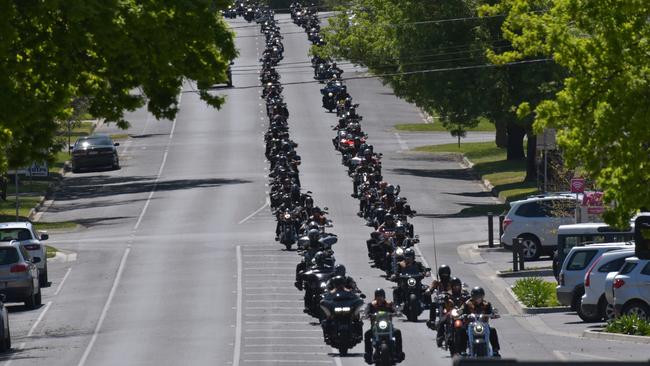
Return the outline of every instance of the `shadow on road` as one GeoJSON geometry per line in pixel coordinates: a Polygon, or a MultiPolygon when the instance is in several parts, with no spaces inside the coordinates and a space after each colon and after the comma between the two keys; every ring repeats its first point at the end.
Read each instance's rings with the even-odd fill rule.
{"type": "Polygon", "coordinates": [[[471,174],[471,169],[419,169],[399,168],[396,169],[390,169],[394,174],[403,175],[408,175],[420,177],[433,178],[445,179],[462,180],[469,181],[476,180],[475,176],[471,174]]]}

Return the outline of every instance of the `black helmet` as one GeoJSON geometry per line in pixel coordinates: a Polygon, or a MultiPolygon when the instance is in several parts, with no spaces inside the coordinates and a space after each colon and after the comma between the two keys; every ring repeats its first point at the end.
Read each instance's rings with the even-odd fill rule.
{"type": "Polygon", "coordinates": [[[484,297],[485,296],[485,292],[483,288],[478,286],[475,286],[471,291],[471,296],[473,300],[484,297]]]}
{"type": "Polygon", "coordinates": [[[363,152],[363,155],[366,156],[372,155],[372,151],[370,149],[366,148],[363,152]]]}
{"type": "Polygon", "coordinates": [[[337,276],[346,276],[346,268],[345,266],[341,264],[337,264],[334,268],[334,274],[337,276]]]}
{"type": "Polygon", "coordinates": [[[401,224],[398,224],[395,229],[395,233],[398,234],[405,234],[406,230],[405,226],[401,224]]]}
{"type": "Polygon", "coordinates": [[[388,185],[384,191],[387,194],[394,194],[395,190],[395,187],[392,185],[388,185]]]}
{"type": "Polygon", "coordinates": [[[404,256],[405,258],[409,258],[414,259],[415,257],[415,250],[414,252],[413,248],[408,248],[404,250],[404,256]]]}
{"type": "Polygon", "coordinates": [[[310,240],[311,241],[318,240],[320,236],[320,231],[317,229],[310,229],[308,233],[308,237],[310,240]]]}
{"type": "Polygon", "coordinates": [[[388,214],[384,216],[384,221],[394,221],[395,219],[393,215],[392,214],[388,214]]]}
{"type": "Polygon", "coordinates": [[[461,286],[462,288],[462,282],[459,278],[455,277],[452,277],[450,281],[450,284],[452,288],[455,286],[461,286]]]}
{"type": "Polygon", "coordinates": [[[321,251],[318,251],[314,256],[313,262],[317,265],[321,265],[325,263],[326,257],[325,253],[321,251]]]}
{"type": "Polygon", "coordinates": [[[382,288],[377,288],[374,293],[375,298],[379,296],[383,297],[383,298],[387,297],[385,295],[385,290],[382,288]]]}
{"type": "Polygon", "coordinates": [[[309,196],[305,198],[305,207],[313,207],[313,202],[314,204],[313,198],[310,196],[309,196]]]}
{"type": "Polygon", "coordinates": [[[450,279],[451,275],[451,270],[449,266],[444,264],[442,265],[440,265],[438,269],[438,275],[441,280],[446,281],[450,279]]]}

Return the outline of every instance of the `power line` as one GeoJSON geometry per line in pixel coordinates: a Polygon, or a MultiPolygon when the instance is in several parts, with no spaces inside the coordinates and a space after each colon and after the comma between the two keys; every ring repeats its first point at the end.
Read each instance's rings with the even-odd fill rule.
{"type": "MultiPolygon", "coordinates": [[[[536,59],[513,62],[499,65],[495,64],[486,64],[463,66],[457,67],[441,68],[420,70],[400,72],[380,74],[376,75],[356,76],[344,78],[343,81],[366,79],[382,78],[385,77],[406,75],[423,74],[445,72],[461,71],[466,70],[490,68],[495,68],[518,65],[538,63],[553,61],[549,58],[545,58],[541,59],[536,59]]],[[[320,83],[316,80],[308,81],[288,82],[282,83],[282,86],[291,85],[298,85],[320,83]]],[[[230,89],[241,90],[245,89],[262,88],[262,85],[253,85],[249,86],[245,86],[229,88],[230,89]]]]}

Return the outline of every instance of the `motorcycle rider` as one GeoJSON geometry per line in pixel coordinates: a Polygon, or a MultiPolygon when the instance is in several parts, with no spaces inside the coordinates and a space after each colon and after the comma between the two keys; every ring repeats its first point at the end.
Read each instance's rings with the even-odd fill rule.
{"type": "MultiPolygon", "coordinates": [[[[385,291],[381,288],[376,288],[374,295],[374,299],[366,305],[365,314],[370,317],[373,325],[374,323],[373,315],[380,311],[394,313],[396,312],[395,305],[391,302],[386,300],[385,291]]],[[[367,364],[373,364],[373,352],[372,339],[373,335],[372,330],[373,326],[364,333],[365,353],[364,358],[367,364]]],[[[396,348],[396,353],[397,357],[400,361],[404,360],[405,356],[402,350],[402,341],[401,330],[394,328],[393,333],[395,338],[396,348]]]]}
{"type": "Polygon", "coordinates": [[[349,291],[357,293],[362,292],[358,288],[356,283],[352,277],[346,275],[346,267],[341,264],[336,264],[334,267],[334,277],[328,281],[326,288],[328,292],[333,293],[337,292],[335,281],[333,281],[334,278],[340,276],[344,278],[344,288],[349,291]]]}
{"type": "Polygon", "coordinates": [[[309,229],[307,236],[309,240],[305,245],[305,250],[303,253],[303,261],[297,264],[296,269],[295,287],[302,291],[302,283],[300,279],[301,274],[305,271],[312,260],[315,256],[320,250],[322,245],[319,240],[320,238],[320,231],[317,229],[309,229]]]}
{"type": "MultiPolygon", "coordinates": [[[[408,248],[404,250],[404,260],[399,262],[396,267],[394,274],[390,278],[391,281],[395,281],[400,274],[422,274],[426,277],[430,276],[430,273],[422,263],[415,260],[415,252],[413,248],[408,248]]],[[[401,289],[399,286],[394,289],[393,296],[393,300],[398,304],[402,303],[401,289]]],[[[430,303],[430,297],[426,296],[423,296],[423,301],[426,304],[430,303]]]]}
{"type": "Polygon", "coordinates": [[[383,233],[388,232],[394,232],[396,228],[397,224],[396,225],[395,219],[393,215],[388,214],[384,216],[384,221],[379,227],[377,230],[378,231],[383,234],[383,233]]]}
{"type": "MultiPolygon", "coordinates": [[[[445,298],[443,308],[448,314],[454,307],[462,307],[466,301],[470,299],[469,293],[463,289],[462,282],[459,278],[453,276],[449,282],[452,291],[445,298]]],[[[441,318],[437,328],[437,342],[438,348],[442,346],[445,330],[445,319],[441,318]]],[[[428,323],[430,322],[435,323],[435,314],[434,319],[427,322],[428,326],[433,330],[433,324],[428,323]]],[[[433,312],[433,306],[431,312],[433,312]]]]}
{"type": "MultiPolygon", "coordinates": [[[[463,314],[480,314],[489,316],[495,313],[491,303],[484,300],[485,292],[483,288],[477,286],[472,289],[470,295],[471,295],[470,299],[465,302],[462,309],[463,314]]],[[[500,347],[496,329],[490,326],[489,338],[492,348],[494,357],[501,357],[499,353],[500,347]]],[[[467,343],[468,339],[467,332],[457,332],[460,333],[459,342],[460,350],[467,350],[467,343]]]]}
{"type": "Polygon", "coordinates": [[[340,76],[343,72],[343,70],[338,67],[336,62],[332,62],[328,71],[330,74],[331,75],[340,76]]]}
{"type": "MultiPolygon", "coordinates": [[[[450,281],[451,277],[451,270],[449,266],[445,264],[439,265],[437,279],[434,279],[431,284],[427,289],[425,293],[429,296],[435,292],[439,294],[450,293],[452,289],[450,281]]],[[[427,326],[432,329],[433,329],[436,319],[436,309],[432,306],[430,310],[430,314],[429,319],[427,322],[427,326]]],[[[439,342],[443,341],[439,337],[439,342]]],[[[438,336],[442,335],[439,331],[438,336]]]]}

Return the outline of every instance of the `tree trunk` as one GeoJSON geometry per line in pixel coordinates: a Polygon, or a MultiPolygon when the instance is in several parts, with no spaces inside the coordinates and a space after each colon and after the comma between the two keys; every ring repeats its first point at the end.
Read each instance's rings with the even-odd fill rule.
{"type": "Polygon", "coordinates": [[[524,128],[513,120],[514,121],[508,121],[507,126],[507,160],[521,160],[525,159],[524,149],[523,144],[523,139],[526,134],[526,132],[524,128]]]}
{"type": "Polygon", "coordinates": [[[506,148],[508,144],[508,137],[507,133],[506,124],[501,118],[499,118],[494,121],[495,125],[496,132],[495,135],[495,142],[498,148],[506,148]]]}
{"type": "Polygon", "coordinates": [[[537,136],[531,131],[527,133],[528,138],[527,141],[527,164],[525,182],[535,182],[537,177],[536,154],[536,142],[537,136]]]}

